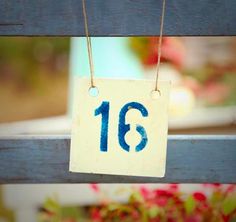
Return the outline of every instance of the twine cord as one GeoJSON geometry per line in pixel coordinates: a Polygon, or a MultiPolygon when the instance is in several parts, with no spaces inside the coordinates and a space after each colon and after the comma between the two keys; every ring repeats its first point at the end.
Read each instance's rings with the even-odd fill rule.
{"type": "MultiPolygon", "coordinates": [[[[89,58],[90,76],[90,81],[91,87],[95,87],[94,80],[94,65],[93,61],[92,52],[91,39],[89,35],[88,26],[87,16],[86,9],[85,0],[82,0],[82,4],[84,20],[84,26],[86,37],[88,54],[89,58]]],[[[160,34],[158,42],[158,48],[157,50],[158,54],[158,58],[156,70],[155,87],[154,91],[158,91],[160,92],[158,88],[158,83],[160,66],[161,52],[162,43],[163,29],[164,24],[165,8],[166,0],[163,0],[162,5],[162,10],[160,22],[160,34]]]]}
{"type": "Polygon", "coordinates": [[[166,0],[163,0],[162,5],[162,10],[160,24],[160,34],[158,44],[158,58],[156,72],[155,87],[155,91],[159,91],[160,92],[158,89],[158,82],[159,74],[160,66],[161,52],[162,42],[163,30],[164,20],[165,12],[165,8],[166,0]]]}
{"type": "Polygon", "coordinates": [[[91,88],[95,87],[94,80],[94,65],[93,61],[92,52],[91,39],[89,35],[88,26],[87,16],[86,9],[85,0],[82,0],[83,15],[84,19],[84,27],[86,36],[87,46],[88,53],[89,59],[90,75],[90,80],[91,88]]]}

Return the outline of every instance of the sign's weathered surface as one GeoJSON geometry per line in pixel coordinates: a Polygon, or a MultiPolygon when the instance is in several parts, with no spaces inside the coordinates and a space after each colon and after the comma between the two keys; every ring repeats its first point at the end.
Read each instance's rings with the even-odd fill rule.
{"type": "Polygon", "coordinates": [[[168,123],[168,104],[169,98],[170,82],[159,82],[158,87],[159,91],[154,91],[155,87],[155,81],[145,80],[96,79],[95,84],[99,93],[95,97],[89,94],[90,78],[77,78],[74,92],[73,109],[72,132],[70,167],[71,172],[90,173],[98,173],[118,175],[143,176],[156,177],[163,177],[165,172],[168,123]]]}

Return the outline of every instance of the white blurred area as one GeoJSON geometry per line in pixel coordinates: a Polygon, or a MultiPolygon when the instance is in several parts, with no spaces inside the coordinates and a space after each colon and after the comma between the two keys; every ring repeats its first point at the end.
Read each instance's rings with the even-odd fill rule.
{"type": "Polygon", "coordinates": [[[189,37],[184,37],[182,38],[186,47],[185,48],[187,54],[184,65],[188,68],[197,68],[203,66],[206,62],[220,64],[235,63],[236,61],[236,42],[235,38],[229,37],[199,37],[195,38],[189,37]]]}

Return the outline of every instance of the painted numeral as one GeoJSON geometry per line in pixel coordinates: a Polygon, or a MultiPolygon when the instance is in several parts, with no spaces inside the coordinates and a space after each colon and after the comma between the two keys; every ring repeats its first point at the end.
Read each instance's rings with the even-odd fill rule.
{"type": "MultiPolygon", "coordinates": [[[[120,143],[121,148],[128,152],[130,151],[130,146],[126,143],[125,138],[126,133],[130,130],[130,124],[126,124],[126,116],[127,112],[131,109],[138,109],[143,117],[147,117],[148,116],[148,112],[146,108],[141,104],[136,102],[130,102],[123,106],[119,114],[118,135],[119,145],[120,143]]],[[[108,150],[108,136],[109,116],[109,112],[110,106],[109,102],[105,101],[103,101],[101,105],[95,110],[94,115],[96,116],[101,114],[102,116],[101,130],[100,141],[100,151],[105,152],[109,151],[108,150]]],[[[137,152],[142,151],[145,147],[147,143],[148,140],[147,135],[145,128],[138,124],[136,124],[136,131],[140,134],[141,138],[141,140],[139,144],[135,147],[135,151],[137,152]]]]}
{"type": "Polygon", "coordinates": [[[98,107],[95,111],[94,115],[96,116],[100,114],[102,115],[101,133],[100,140],[100,151],[105,152],[107,152],[108,136],[108,132],[109,114],[109,109],[110,107],[109,102],[105,101],[103,102],[102,102],[101,106],[98,107]]]}
{"type": "MultiPolygon", "coordinates": [[[[125,118],[127,113],[130,109],[136,109],[140,111],[143,117],[144,117],[148,116],[148,112],[146,108],[141,104],[136,102],[130,102],[123,106],[123,107],[120,112],[119,117],[118,135],[119,141],[120,146],[126,151],[129,152],[130,150],[130,146],[126,143],[125,138],[126,133],[130,130],[130,124],[126,124],[125,118]]],[[[138,152],[142,150],[143,150],[147,143],[147,135],[145,130],[141,125],[137,124],[136,123],[136,128],[137,132],[141,135],[141,139],[140,143],[136,146],[135,151],[138,152]]]]}

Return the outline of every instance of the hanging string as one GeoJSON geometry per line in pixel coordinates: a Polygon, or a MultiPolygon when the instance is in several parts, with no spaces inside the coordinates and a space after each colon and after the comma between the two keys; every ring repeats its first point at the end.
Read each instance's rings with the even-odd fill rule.
{"type": "Polygon", "coordinates": [[[94,82],[94,67],[92,53],[91,39],[89,35],[88,27],[87,16],[86,9],[85,0],[82,0],[82,4],[84,20],[84,25],[86,37],[87,45],[88,54],[89,58],[90,75],[90,81],[91,87],[95,87],[94,82]]]}
{"type": "MultiPolygon", "coordinates": [[[[91,87],[95,87],[94,80],[94,67],[92,54],[91,39],[89,35],[88,26],[86,9],[85,0],[82,0],[83,13],[84,19],[84,25],[86,37],[88,53],[89,58],[90,74],[90,81],[91,87]]],[[[155,83],[155,91],[159,91],[158,88],[158,82],[160,66],[161,52],[162,43],[163,29],[165,12],[165,8],[166,0],[163,0],[162,5],[162,10],[160,22],[160,34],[158,44],[158,56],[157,67],[155,83]]]]}
{"type": "Polygon", "coordinates": [[[160,64],[161,52],[162,42],[163,28],[164,20],[165,12],[165,8],[166,0],[163,0],[162,5],[162,11],[160,23],[160,34],[158,44],[158,54],[157,69],[156,75],[155,86],[155,91],[159,91],[160,94],[160,91],[158,89],[158,82],[159,74],[160,64]]]}

